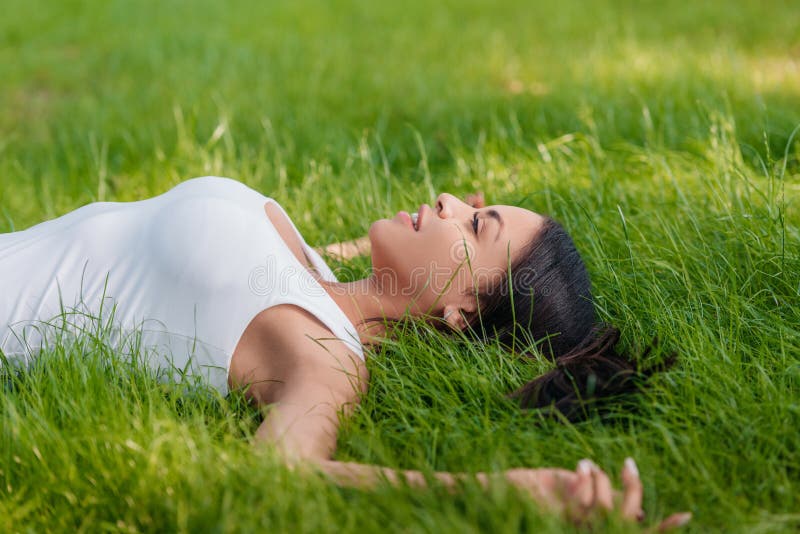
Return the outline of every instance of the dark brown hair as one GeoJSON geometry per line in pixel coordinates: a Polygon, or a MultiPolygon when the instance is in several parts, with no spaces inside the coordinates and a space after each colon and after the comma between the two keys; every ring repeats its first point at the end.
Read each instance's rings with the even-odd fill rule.
{"type": "MultiPolygon", "coordinates": [[[[501,282],[478,296],[480,310],[468,325],[471,331],[486,340],[497,339],[505,346],[532,356],[538,351],[555,361],[556,367],[510,394],[524,408],[551,408],[573,422],[585,418],[589,406],[602,407],[605,401],[637,390],[655,369],[643,369],[627,355],[618,353],[615,347],[620,336],[619,330],[611,326],[597,323],[588,272],[571,238],[561,225],[548,217],[543,226],[531,242],[510,265],[507,274],[501,282]]],[[[648,354],[649,348],[639,359],[648,354]]]]}

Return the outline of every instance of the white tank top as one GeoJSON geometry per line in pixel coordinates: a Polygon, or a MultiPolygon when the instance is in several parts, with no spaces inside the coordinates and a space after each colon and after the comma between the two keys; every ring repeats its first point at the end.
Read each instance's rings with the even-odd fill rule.
{"type": "MultiPolygon", "coordinates": [[[[0,235],[0,350],[8,359],[26,361],[60,334],[63,316],[72,324],[65,332],[97,327],[100,321],[90,319],[89,313],[114,326],[108,339],[117,347],[138,348],[122,354],[137,354],[148,365],[181,381],[183,374],[198,376],[225,396],[231,356],[247,325],[261,311],[280,304],[294,304],[315,316],[363,360],[364,356],[355,327],[311,273],[299,262],[265,214],[264,204],[273,200],[239,182],[225,178],[203,177],[184,182],[158,197],[136,202],[97,202],[20,232],[0,235]]],[[[308,246],[287,216],[311,263],[324,281],[337,281],[333,273],[314,249],[308,246]]]]}

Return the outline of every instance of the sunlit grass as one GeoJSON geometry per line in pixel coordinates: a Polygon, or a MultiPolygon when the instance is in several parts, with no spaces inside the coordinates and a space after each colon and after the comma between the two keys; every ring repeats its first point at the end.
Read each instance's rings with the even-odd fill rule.
{"type": "MultiPolygon", "coordinates": [[[[522,361],[492,347],[470,346],[413,328],[369,356],[372,389],[340,435],[337,458],[426,470],[479,471],[518,466],[572,466],[590,456],[616,476],[624,456],[635,456],[642,472],[649,518],[691,509],[696,531],[780,531],[798,528],[800,504],[800,251],[800,142],[791,134],[800,122],[799,13],[790,2],[644,6],[639,3],[471,3],[393,6],[366,2],[166,3],[146,8],[134,3],[67,2],[50,4],[11,1],[0,27],[0,232],[21,229],[94,200],[135,200],[159,193],[188,178],[207,174],[233,177],[278,199],[313,245],[364,234],[375,218],[431,200],[434,193],[484,191],[491,203],[513,203],[552,215],[570,230],[590,269],[601,317],[623,328],[623,345],[638,353],[657,335],[663,350],[677,351],[679,362],[631,407],[572,426],[519,411],[503,396],[547,367],[546,362],[522,361]]],[[[460,496],[398,488],[358,493],[285,469],[268,449],[255,450],[248,441],[261,415],[237,398],[224,399],[158,382],[144,370],[118,365],[99,335],[46,352],[25,374],[6,374],[0,401],[0,530],[38,530],[561,531],[569,527],[502,486],[486,494],[469,484],[460,496]]],[[[350,278],[369,271],[367,259],[337,265],[350,278]]]]}

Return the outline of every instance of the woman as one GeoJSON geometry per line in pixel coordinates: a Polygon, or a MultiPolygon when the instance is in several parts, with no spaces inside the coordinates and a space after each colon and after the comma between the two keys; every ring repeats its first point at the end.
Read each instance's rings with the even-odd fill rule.
{"type": "MultiPolygon", "coordinates": [[[[190,180],[153,199],[128,203],[95,203],[21,232],[0,235],[0,278],[5,296],[0,303],[0,347],[6,363],[27,361],[42,345],[85,326],[83,319],[112,318],[119,327],[113,340],[153,368],[179,379],[196,378],[224,393],[240,387],[254,403],[274,405],[256,432],[256,439],[274,444],[292,466],[304,461],[323,470],[341,484],[368,488],[382,479],[425,485],[421,473],[332,461],[341,410],[348,413],[366,390],[369,378],[362,346],[378,342],[392,320],[416,316],[453,330],[496,336],[508,345],[537,343],[539,348],[559,362],[558,368],[517,392],[524,406],[551,406],[572,419],[581,415],[580,390],[592,374],[597,396],[629,389],[634,366],[613,351],[617,331],[597,332],[588,276],[571,240],[557,222],[513,205],[474,208],[450,195],[439,195],[435,206],[422,205],[414,216],[404,212],[372,224],[369,233],[373,270],[369,277],[349,283],[339,282],[317,252],[306,244],[280,205],[235,180],[207,177],[190,180]],[[135,344],[125,343],[130,332],[136,332],[135,344]]],[[[525,490],[544,505],[581,520],[595,510],[615,507],[609,478],[591,462],[582,461],[575,472],[558,469],[514,469],[501,474],[508,481],[525,490]]],[[[633,519],[641,517],[641,484],[632,459],[623,468],[622,516],[633,519]]],[[[437,473],[435,478],[449,487],[457,485],[460,475],[437,473]]],[[[672,516],[663,526],[678,524],[688,516],[672,516]]],[[[476,475],[482,485],[491,484],[489,474],[476,475]]],[[[353,244],[334,247],[343,254],[353,244]]]]}

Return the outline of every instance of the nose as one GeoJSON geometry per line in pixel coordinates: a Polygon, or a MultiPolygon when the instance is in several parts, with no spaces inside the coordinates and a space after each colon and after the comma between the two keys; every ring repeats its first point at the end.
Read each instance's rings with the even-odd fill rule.
{"type": "Polygon", "coordinates": [[[447,193],[442,193],[437,197],[436,208],[437,213],[440,218],[445,219],[455,216],[462,207],[466,205],[461,202],[457,197],[447,193]]]}

